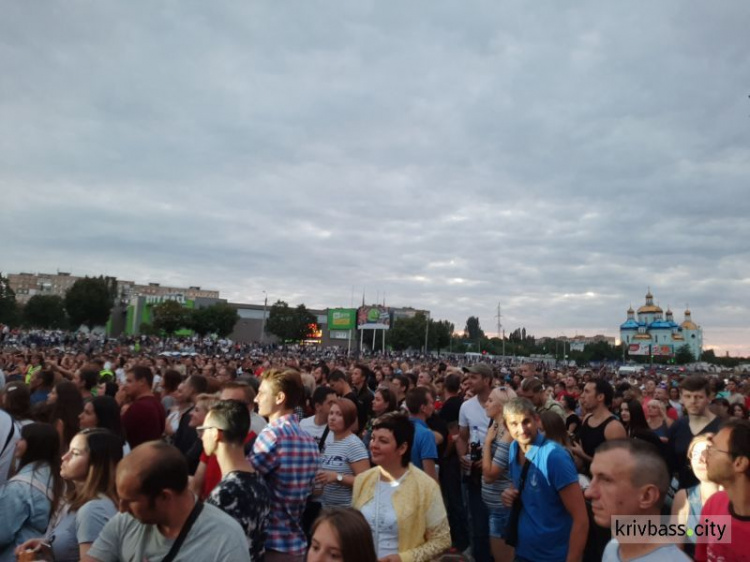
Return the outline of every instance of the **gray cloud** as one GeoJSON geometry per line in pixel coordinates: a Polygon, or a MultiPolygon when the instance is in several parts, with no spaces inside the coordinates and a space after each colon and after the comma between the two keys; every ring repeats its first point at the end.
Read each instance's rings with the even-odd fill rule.
{"type": "Polygon", "coordinates": [[[485,329],[493,332],[498,301],[508,330],[522,325],[535,335],[605,332],[614,335],[628,305],[639,306],[649,285],[662,306],[671,305],[678,319],[688,302],[709,346],[750,355],[747,325],[750,275],[747,179],[750,175],[747,30],[750,8],[739,0],[716,6],[674,1],[607,6],[591,1],[573,5],[476,2],[468,5],[429,2],[293,3],[74,3],[63,8],[24,3],[8,6],[0,25],[0,191],[0,267],[6,271],[55,269],[217,288],[228,298],[258,303],[263,295],[316,306],[343,305],[384,294],[390,304],[424,307],[462,327],[468,315],[479,315],[485,329]]]}

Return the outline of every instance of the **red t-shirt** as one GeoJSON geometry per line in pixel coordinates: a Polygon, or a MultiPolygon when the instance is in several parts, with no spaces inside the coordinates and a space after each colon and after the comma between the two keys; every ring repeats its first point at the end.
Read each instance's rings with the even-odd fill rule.
{"type": "Polygon", "coordinates": [[[731,543],[696,543],[695,562],[750,562],[750,517],[740,517],[730,512],[730,502],[726,491],[719,491],[712,495],[705,504],[701,512],[701,520],[705,517],[731,515],[731,543]]]}
{"type": "Polygon", "coordinates": [[[126,438],[131,448],[135,448],[143,442],[161,439],[165,428],[166,413],[160,401],[153,395],[139,397],[133,402],[122,416],[122,423],[126,438]]]}
{"type": "MultiPolygon", "coordinates": [[[[200,456],[200,462],[205,463],[206,467],[202,488],[200,494],[202,500],[204,500],[217,484],[221,481],[222,475],[218,462],[215,455],[207,456],[203,451],[200,456]]],[[[254,441],[257,435],[252,431],[249,431],[244,442],[245,446],[254,441]]]]}

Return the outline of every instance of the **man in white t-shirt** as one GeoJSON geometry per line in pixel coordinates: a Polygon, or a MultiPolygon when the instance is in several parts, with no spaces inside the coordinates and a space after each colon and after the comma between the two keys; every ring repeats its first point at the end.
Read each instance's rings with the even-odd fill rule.
{"type": "Polygon", "coordinates": [[[471,519],[472,553],[476,562],[492,562],[489,543],[489,512],[481,497],[481,450],[477,448],[484,443],[490,419],[487,415],[484,407],[492,389],[493,369],[488,363],[478,363],[467,370],[469,384],[474,396],[462,404],[459,413],[459,434],[455,444],[464,472],[471,470],[471,476],[465,480],[468,499],[468,509],[471,519]],[[476,442],[475,447],[475,455],[479,460],[470,460],[472,442],[476,442]]]}
{"type": "Polygon", "coordinates": [[[314,415],[300,420],[300,428],[313,437],[321,450],[322,449],[320,441],[324,433],[326,433],[325,442],[327,443],[333,441],[333,435],[330,431],[326,432],[328,420],[328,416],[331,405],[337,400],[337,394],[332,388],[325,386],[318,386],[312,394],[311,400],[315,411],[314,415]]]}

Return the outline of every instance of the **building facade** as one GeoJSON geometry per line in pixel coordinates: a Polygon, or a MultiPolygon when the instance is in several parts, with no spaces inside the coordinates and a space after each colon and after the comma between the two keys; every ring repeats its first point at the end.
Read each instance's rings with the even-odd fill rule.
{"type": "Polygon", "coordinates": [[[703,349],[703,329],[692,320],[691,310],[686,309],[684,313],[684,319],[681,324],[677,324],[674,319],[673,313],[668,307],[666,314],[659,305],[654,304],[654,298],[650,290],[646,295],[646,303],[635,312],[631,306],[627,311],[627,319],[620,327],[620,337],[630,356],[673,356],[682,346],[687,346],[696,360],[700,359],[703,349]]]}
{"type": "MultiPolygon", "coordinates": [[[[83,278],[63,272],[53,274],[41,273],[25,273],[9,273],[7,276],[10,288],[15,292],[17,303],[24,304],[34,295],[53,295],[63,297],[76,281],[83,278]]],[[[219,291],[203,289],[197,286],[185,288],[166,286],[156,283],[139,284],[129,280],[117,280],[118,293],[123,302],[129,302],[131,298],[140,296],[161,297],[177,294],[181,294],[190,301],[198,298],[219,299],[219,291]]]]}

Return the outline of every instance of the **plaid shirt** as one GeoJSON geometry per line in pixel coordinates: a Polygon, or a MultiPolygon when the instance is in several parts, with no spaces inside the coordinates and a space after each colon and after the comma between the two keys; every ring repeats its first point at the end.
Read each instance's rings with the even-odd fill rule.
{"type": "Polygon", "coordinates": [[[318,468],[319,449],[314,439],[301,429],[295,415],[291,414],[279,418],[268,425],[258,436],[248,459],[259,473],[263,475],[271,493],[271,510],[267,527],[268,537],[265,544],[266,549],[293,554],[303,554],[307,546],[306,538],[301,526],[301,520],[306,501],[313,489],[315,475],[318,468]]]}

